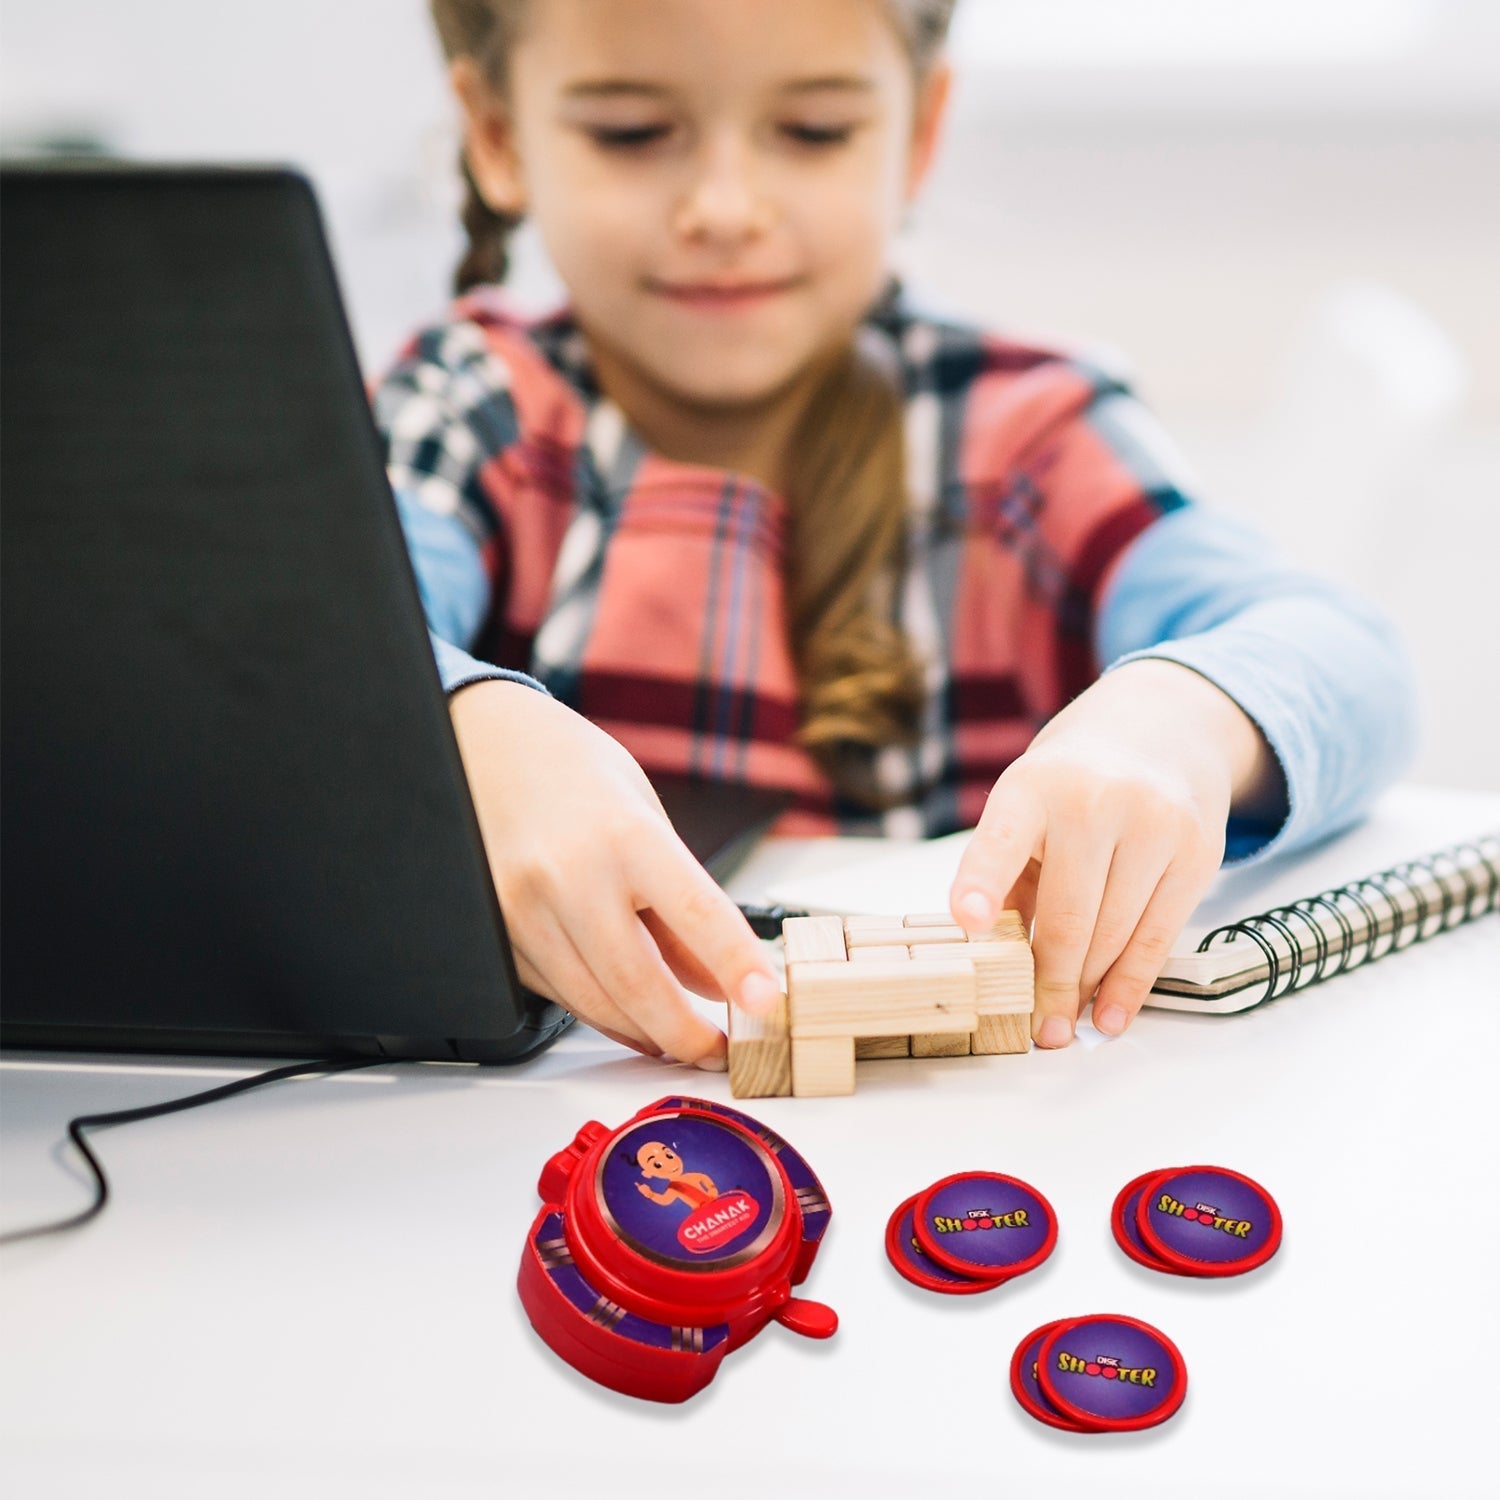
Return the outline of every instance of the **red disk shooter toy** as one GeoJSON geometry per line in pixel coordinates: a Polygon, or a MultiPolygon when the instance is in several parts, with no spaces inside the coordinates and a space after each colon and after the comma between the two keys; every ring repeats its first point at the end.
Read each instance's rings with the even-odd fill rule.
{"type": "Polygon", "coordinates": [[[772,1320],[808,1337],[825,1338],[835,1333],[838,1318],[828,1306],[792,1297],[792,1288],[806,1279],[831,1214],[822,1186],[803,1158],[769,1128],[747,1115],[709,1100],[673,1096],[648,1106],[616,1130],[591,1121],[543,1169],[538,1188],[544,1204],[530,1229],[518,1280],[521,1300],[534,1327],[553,1351],[588,1378],[624,1394],[664,1402],[681,1402],[711,1381],[724,1354],[745,1343],[772,1320]]]}

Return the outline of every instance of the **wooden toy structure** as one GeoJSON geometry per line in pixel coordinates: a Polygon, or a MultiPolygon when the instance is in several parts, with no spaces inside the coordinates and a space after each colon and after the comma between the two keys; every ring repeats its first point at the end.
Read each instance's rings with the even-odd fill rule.
{"type": "Polygon", "coordinates": [[[787,986],[779,1009],[756,1018],[730,1007],[729,1070],[734,1097],[839,1095],[855,1091],[855,1060],[1023,1052],[1029,1050],[1033,991],[1032,953],[1019,913],[1007,910],[988,933],[972,938],[947,915],[792,917],[783,924],[787,986]]]}

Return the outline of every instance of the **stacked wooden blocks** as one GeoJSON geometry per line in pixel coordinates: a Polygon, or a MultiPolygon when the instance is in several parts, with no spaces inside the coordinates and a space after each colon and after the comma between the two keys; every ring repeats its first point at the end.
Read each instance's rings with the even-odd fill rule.
{"type": "Polygon", "coordinates": [[[730,1007],[729,1082],[734,1097],[815,1096],[853,1093],[856,1059],[935,1057],[1028,1051],[1033,1003],[1033,966],[1028,937],[1018,912],[1009,911],[983,936],[971,937],[945,913],[934,915],[790,918],[783,925],[788,989],[777,1012],[755,1018],[730,1007]]]}

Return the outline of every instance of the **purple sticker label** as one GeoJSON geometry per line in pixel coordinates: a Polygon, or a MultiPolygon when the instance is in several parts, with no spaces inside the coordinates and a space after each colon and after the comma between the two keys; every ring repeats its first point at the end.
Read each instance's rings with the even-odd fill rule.
{"type": "MultiPolygon", "coordinates": [[[[1277,1230],[1277,1219],[1265,1195],[1248,1181],[1209,1168],[1170,1174],[1157,1183],[1143,1209],[1149,1232],[1167,1252],[1208,1265],[1225,1265],[1256,1258],[1265,1252],[1277,1230]]],[[[1149,1255],[1159,1253],[1148,1239],[1145,1247],[1149,1255]]]]}
{"type": "Polygon", "coordinates": [[[922,1238],[927,1249],[950,1256],[981,1271],[1001,1272],[1044,1255],[1053,1234],[1053,1219],[1045,1202],[1026,1185],[996,1174],[977,1173],[961,1177],[935,1190],[923,1205],[922,1238]]]}
{"type": "Polygon", "coordinates": [[[603,1217],[628,1246],[657,1263],[691,1271],[714,1271],[745,1263],[767,1245],[784,1218],[785,1206],[781,1179],[771,1157],[761,1144],[726,1122],[665,1113],[639,1123],[618,1135],[601,1158],[595,1185],[603,1217]]]}
{"type": "Polygon", "coordinates": [[[1043,1343],[1040,1376],[1043,1394],[1055,1396],[1064,1415],[1074,1410],[1107,1423],[1134,1423],[1174,1408],[1180,1400],[1183,1377],[1172,1349],[1146,1329],[1122,1320],[1104,1317],[1085,1319],[1065,1327],[1043,1343]]]}

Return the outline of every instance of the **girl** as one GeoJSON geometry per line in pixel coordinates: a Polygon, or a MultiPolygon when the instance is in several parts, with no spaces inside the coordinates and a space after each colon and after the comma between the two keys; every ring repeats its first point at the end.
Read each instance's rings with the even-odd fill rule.
{"type": "Polygon", "coordinates": [[[763,1006],[769,978],[719,898],[690,875],[635,766],[785,788],[796,800],[781,829],[934,834],[978,824],[951,893],[954,917],[979,932],[1008,904],[1034,916],[1038,1043],[1066,1045],[1085,1002],[1104,1033],[1124,1030],[1221,861],[1290,848],[1348,824],[1410,755],[1413,693],[1403,653],[1368,608],[1282,566],[1258,541],[1190,504],[1158,430],[1111,371],[924,314],[889,277],[889,244],[930,165],[950,86],[941,51],[953,0],[432,0],[463,122],[469,244],[449,316],[417,337],[377,393],[376,407],[500,892],[529,981],[636,1046],[716,1064],[723,1040],[692,1012],[671,978],[763,1006]],[[500,296],[507,236],[532,217],[570,298],[556,315],[528,322],[500,296]],[[531,672],[551,699],[496,668],[531,672]]]}

